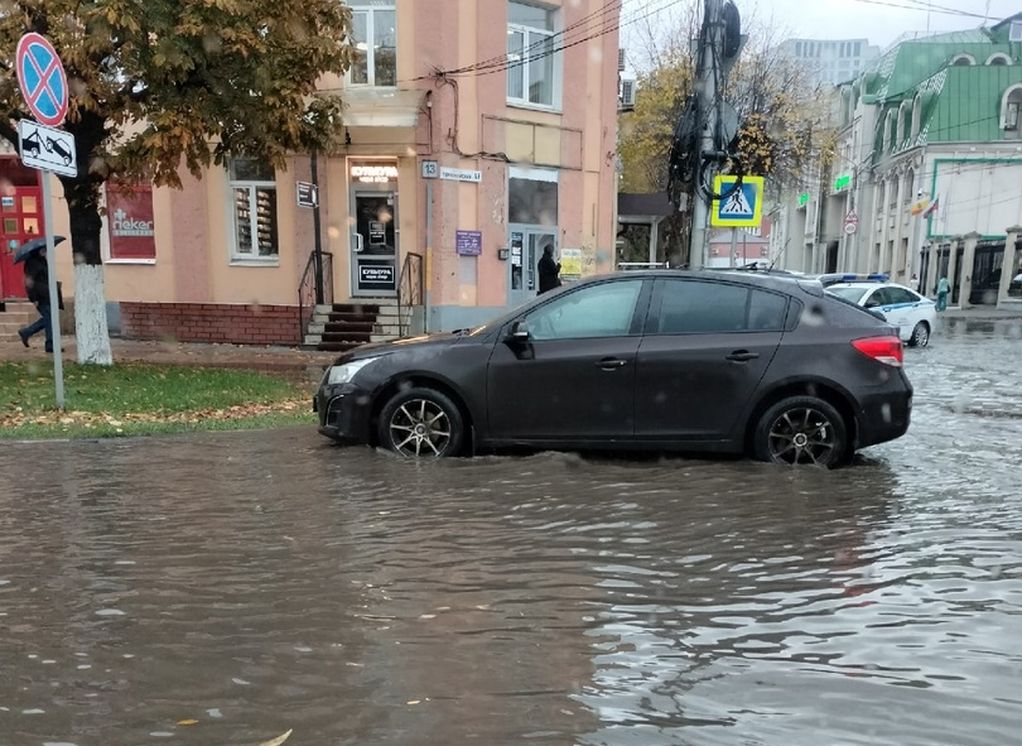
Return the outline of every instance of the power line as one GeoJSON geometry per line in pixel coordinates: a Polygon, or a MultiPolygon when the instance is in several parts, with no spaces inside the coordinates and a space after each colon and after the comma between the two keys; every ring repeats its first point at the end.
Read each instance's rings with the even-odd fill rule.
{"type": "Polygon", "coordinates": [[[906,5],[901,3],[892,2],[889,0],[854,0],[857,2],[914,11],[929,10],[947,15],[975,18],[983,20],[1000,20],[985,15],[971,12],[937,6],[906,5]]]}

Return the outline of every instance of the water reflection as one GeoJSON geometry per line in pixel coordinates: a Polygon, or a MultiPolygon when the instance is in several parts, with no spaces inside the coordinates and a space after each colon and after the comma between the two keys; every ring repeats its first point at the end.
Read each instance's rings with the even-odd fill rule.
{"type": "Polygon", "coordinates": [[[1022,709],[1017,683],[1022,633],[1022,499],[1016,486],[1022,429],[1018,418],[987,413],[1019,409],[1018,353],[982,333],[951,330],[931,348],[908,356],[917,391],[916,423],[908,438],[871,451],[861,465],[844,471],[783,470],[742,462],[713,463],[678,459],[629,462],[550,454],[417,465],[361,449],[333,449],[307,430],[4,448],[0,520],[0,745],[182,742],[251,745],[294,727],[293,743],[820,744],[1007,743],[1016,740],[1022,709]]]}

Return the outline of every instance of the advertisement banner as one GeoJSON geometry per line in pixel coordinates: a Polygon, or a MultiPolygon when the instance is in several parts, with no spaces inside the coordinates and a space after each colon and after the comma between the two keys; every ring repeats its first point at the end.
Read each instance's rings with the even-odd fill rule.
{"type": "Polygon", "coordinates": [[[130,189],[108,183],[106,192],[107,202],[107,218],[111,259],[155,259],[156,254],[153,204],[151,186],[147,184],[138,185],[130,189]]]}

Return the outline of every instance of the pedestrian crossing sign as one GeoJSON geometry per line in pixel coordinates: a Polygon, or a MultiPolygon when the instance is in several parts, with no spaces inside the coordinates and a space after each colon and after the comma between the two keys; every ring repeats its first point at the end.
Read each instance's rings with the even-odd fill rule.
{"type": "Polygon", "coordinates": [[[764,176],[743,176],[739,188],[733,188],[738,178],[734,175],[717,175],[714,182],[714,194],[725,194],[724,199],[713,200],[711,214],[711,225],[721,227],[757,227],[761,225],[764,182],[764,176]]]}

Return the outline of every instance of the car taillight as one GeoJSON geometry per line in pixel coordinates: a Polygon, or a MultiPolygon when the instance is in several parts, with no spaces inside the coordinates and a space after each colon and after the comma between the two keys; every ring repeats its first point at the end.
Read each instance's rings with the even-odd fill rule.
{"type": "Polygon", "coordinates": [[[851,343],[859,352],[884,364],[900,368],[903,364],[903,345],[899,337],[893,336],[874,337],[855,340],[851,343]]]}

